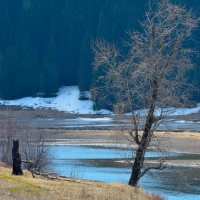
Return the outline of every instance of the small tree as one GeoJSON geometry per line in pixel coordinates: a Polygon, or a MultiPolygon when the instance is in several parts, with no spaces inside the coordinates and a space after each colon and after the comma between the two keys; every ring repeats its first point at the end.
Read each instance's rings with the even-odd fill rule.
{"type": "Polygon", "coordinates": [[[13,140],[15,140],[20,137],[20,128],[17,122],[12,110],[11,111],[9,110],[6,114],[5,112],[6,118],[6,120],[2,120],[0,124],[0,161],[1,161],[9,165],[13,164],[12,163],[12,154],[13,140]]]}
{"type": "Polygon", "coordinates": [[[41,173],[47,170],[49,165],[51,161],[51,159],[48,145],[46,143],[47,134],[43,132],[44,133],[36,133],[32,131],[28,128],[27,128],[25,129],[24,129],[22,141],[22,158],[24,159],[23,162],[25,163],[25,167],[30,171],[33,173],[41,173]]]}
{"type": "Polygon", "coordinates": [[[0,161],[1,161],[9,165],[13,164],[13,159],[17,160],[18,164],[22,162],[25,167],[29,170],[33,172],[37,172],[39,173],[47,170],[51,160],[50,155],[49,149],[46,143],[47,134],[44,132],[38,132],[31,128],[28,119],[31,118],[27,115],[25,120],[21,123],[17,120],[15,112],[11,109],[5,115],[6,120],[2,119],[0,133],[0,161]],[[12,149],[14,145],[13,140],[19,141],[15,143],[14,154],[13,153],[12,149]],[[18,149],[21,153],[20,157],[18,154],[18,149]],[[20,146],[18,145],[20,141],[20,146]],[[22,161],[20,160],[22,157],[22,161]],[[14,155],[14,159],[13,156],[14,155]]]}
{"type": "Polygon", "coordinates": [[[134,32],[129,34],[130,40],[127,44],[128,50],[126,55],[122,55],[114,44],[109,44],[105,41],[99,40],[94,44],[94,51],[95,55],[94,62],[94,71],[102,71],[96,83],[97,87],[92,89],[93,98],[99,97],[108,99],[108,95],[114,100],[109,103],[114,103],[113,107],[115,111],[121,114],[131,110],[131,116],[132,128],[128,131],[131,140],[135,142],[138,146],[132,166],[132,173],[129,181],[129,185],[136,186],[140,178],[151,169],[162,169],[163,163],[162,159],[157,166],[144,166],[145,153],[150,145],[155,130],[158,126],[172,110],[165,107],[180,107],[188,101],[188,96],[190,89],[187,82],[186,73],[193,65],[193,56],[195,51],[188,47],[187,41],[191,38],[192,32],[198,25],[199,19],[193,16],[192,11],[188,11],[183,7],[171,4],[168,0],[162,0],[155,4],[149,3],[148,10],[146,13],[146,19],[141,24],[143,32],[134,32]],[[146,112],[142,115],[137,111],[138,107],[146,109],[146,112]],[[141,136],[139,133],[139,124],[142,131],[141,136]],[[101,82],[101,86],[97,85],[101,82]]]}

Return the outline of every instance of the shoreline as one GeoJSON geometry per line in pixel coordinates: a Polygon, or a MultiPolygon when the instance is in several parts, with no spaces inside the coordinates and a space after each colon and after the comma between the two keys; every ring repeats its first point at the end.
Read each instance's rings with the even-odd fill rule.
{"type": "MultiPolygon", "coordinates": [[[[88,130],[86,129],[76,128],[70,129],[57,127],[55,128],[51,128],[51,122],[55,120],[71,119],[80,118],[89,118],[106,117],[106,115],[82,115],[72,114],[51,110],[37,109],[39,110],[29,109],[23,109],[18,107],[10,106],[4,106],[0,105],[0,126],[2,129],[5,128],[7,123],[9,122],[8,119],[12,119],[10,122],[12,126],[16,124],[14,122],[19,123],[19,127],[22,127],[22,131],[25,124],[25,131],[31,131],[31,134],[44,134],[47,141],[50,145],[67,145],[88,146],[116,148],[125,148],[130,147],[130,145],[122,133],[116,128],[104,127],[100,127],[96,128],[91,126],[88,130]],[[44,121],[40,124],[35,124],[35,126],[31,126],[35,119],[45,119],[54,119],[51,121],[44,121]]],[[[155,136],[152,141],[153,146],[157,145],[166,151],[175,152],[186,154],[196,154],[200,155],[200,131],[194,131],[174,130],[172,131],[156,131],[155,136]]],[[[177,120],[196,121],[200,121],[200,113],[196,113],[188,115],[184,116],[173,116],[173,119],[177,120]]],[[[137,148],[137,144],[131,143],[132,147],[137,148]]],[[[199,162],[200,158],[196,160],[194,162],[199,162]]],[[[192,162],[192,158],[188,161],[192,162]]],[[[188,160],[185,161],[187,165],[188,160]]]]}
{"type": "Polygon", "coordinates": [[[145,192],[140,188],[133,188],[125,184],[121,183],[106,183],[77,178],[57,177],[53,177],[53,176],[48,179],[38,175],[34,179],[31,174],[31,173],[24,169],[24,176],[15,176],[11,175],[12,169],[7,167],[2,163],[0,161],[0,189],[0,199],[5,199],[9,200],[18,199],[46,200],[53,200],[51,199],[59,200],[63,199],[74,200],[86,200],[90,199],[103,200],[108,200],[111,196],[113,200],[114,199],[119,199],[136,200],[140,199],[145,200],[159,200],[164,199],[159,196],[145,192]]]}
{"type": "MultiPolygon", "coordinates": [[[[200,167],[200,160],[166,160],[164,164],[162,165],[168,169],[173,168],[188,168],[199,169],[200,167]]],[[[158,165],[159,163],[155,161],[151,160],[145,160],[144,164],[154,165],[158,165]]],[[[122,160],[121,161],[117,161],[115,162],[124,164],[127,162],[122,160]]],[[[163,170],[165,170],[164,168],[163,170]]]]}
{"type": "MultiPolygon", "coordinates": [[[[131,149],[136,150],[137,146],[136,144],[132,144],[132,146],[120,135],[119,131],[109,130],[67,130],[59,132],[51,134],[57,137],[55,140],[53,139],[47,142],[48,145],[65,146],[79,146],[84,147],[105,148],[110,148],[131,149]]],[[[182,154],[188,158],[184,158],[170,159],[168,161],[166,156],[166,160],[165,165],[168,168],[174,167],[178,168],[182,167],[187,168],[200,168],[200,133],[194,132],[161,132],[159,131],[154,133],[159,142],[162,148],[168,152],[182,154]],[[191,158],[189,157],[191,154],[191,158]]],[[[147,164],[155,164],[157,160],[150,160],[146,159],[147,164]]],[[[155,146],[154,148],[149,148],[149,150],[155,150],[155,146]]],[[[126,161],[123,160],[120,162],[125,163],[126,161]]],[[[117,161],[115,162],[119,162],[121,161],[117,161]]]]}
{"type": "MultiPolygon", "coordinates": [[[[167,153],[187,154],[190,155],[198,155],[199,157],[199,159],[169,159],[168,161],[168,156],[166,156],[166,160],[163,166],[164,166],[169,169],[170,168],[174,167],[177,168],[200,168],[200,153],[184,152],[174,151],[170,151],[172,152],[167,151],[167,153]]],[[[97,144],[81,143],[77,143],[73,144],[69,143],[56,143],[52,142],[54,143],[49,143],[46,145],[51,146],[60,146],[81,147],[98,148],[102,148],[123,149],[127,149],[131,147],[129,146],[120,146],[122,145],[117,146],[114,144],[97,144]]],[[[145,164],[148,164],[155,165],[160,163],[156,162],[156,159],[152,160],[147,158],[145,161],[145,164]]],[[[116,163],[128,164],[126,160],[118,160],[116,161],[113,162],[116,163]]],[[[135,147],[134,150],[136,150],[135,147]]]]}
{"type": "MultiPolygon", "coordinates": [[[[96,146],[119,147],[124,147],[126,148],[132,146],[133,148],[137,148],[137,145],[134,143],[129,143],[124,135],[120,131],[114,130],[44,130],[49,136],[47,142],[52,144],[52,141],[56,145],[79,145],[79,146],[83,145],[96,146]]],[[[159,132],[155,132],[155,136],[152,141],[152,146],[158,146],[167,151],[170,151],[183,153],[200,154],[200,132],[191,132],[187,131],[183,132],[171,132],[173,131],[168,132],[164,131],[164,132],[157,131],[159,132]]]]}

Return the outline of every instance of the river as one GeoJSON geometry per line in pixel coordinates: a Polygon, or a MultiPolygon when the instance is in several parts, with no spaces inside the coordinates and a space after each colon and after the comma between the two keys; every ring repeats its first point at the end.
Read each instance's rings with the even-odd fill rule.
{"type": "MultiPolygon", "coordinates": [[[[49,146],[52,157],[51,169],[59,174],[64,176],[81,178],[98,181],[109,182],[122,182],[127,183],[131,172],[131,167],[124,163],[125,158],[130,157],[131,152],[125,149],[107,148],[100,148],[88,146],[55,145],[53,146],[49,146]]],[[[173,169],[169,168],[162,171],[154,171],[144,176],[139,184],[145,191],[156,194],[159,194],[169,200],[200,200],[200,168],[182,167],[174,167],[173,169]]],[[[110,129],[131,126],[127,120],[120,120],[109,116],[110,117],[92,118],[87,118],[59,119],[49,118],[47,119],[37,118],[31,121],[31,126],[43,128],[62,129],[110,129]]],[[[200,120],[184,120],[171,117],[157,128],[160,130],[177,130],[200,131],[200,120]]],[[[175,153],[171,152],[168,156],[172,159],[182,159],[185,157],[190,159],[195,156],[195,159],[200,160],[200,155],[175,153]]],[[[159,153],[152,152],[148,152],[148,157],[152,159],[160,157],[159,153]]]]}
{"type": "MultiPolygon", "coordinates": [[[[58,145],[56,146],[49,146],[52,158],[52,162],[50,168],[55,171],[60,175],[71,177],[81,178],[98,181],[109,182],[122,182],[127,183],[131,173],[130,166],[124,161],[130,156],[132,152],[127,149],[108,148],[85,146],[78,146],[58,145]]],[[[139,184],[145,191],[156,194],[159,194],[169,200],[195,200],[200,199],[200,168],[177,167],[169,168],[162,171],[154,171],[150,173],[143,177],[139,184]]],[[[168,155],[169,159],[180,159],[186,157],[194,157],[200,160],[200,155],[186,155],[179,153],[170,152],[168,155]]],[[[151,151],[147,153],[147,158],[152,159],[159,158],[162,154],[151,151]]]]}

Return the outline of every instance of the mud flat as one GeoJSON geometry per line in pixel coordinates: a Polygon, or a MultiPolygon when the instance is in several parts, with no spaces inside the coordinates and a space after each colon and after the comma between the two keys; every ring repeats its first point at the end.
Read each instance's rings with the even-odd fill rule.
{"type": "MultiPolygon", "coordinates": [[[[98,128],[98,130],[93,127],[90,128],[90,130],[79,128],[71,128],[73,129],[59,127],[55,128],[50,128],[48,127],[53,121],[62,119],[88,118],[98,118],[109,117],[104,115],[86,115],[70,114],[53,110],[47,109],[38,109],[24,108],[13,106],[0,106],[0,127],[3,127],[6,122],[7,124],[9,120],[15,120],[21,125],[26,125],[26,128],[31,129],[32,133],[36,134],[40,133],[48,135],[46,137],[49,144],[54,145],[89,145],[125,148],[129,147],[128,142],[120,130],[121,129],[113,128],[113,129],[104,127],[103,129],[98,128]],[[36,124],[32,127],[32,122],[36,119],[50,119],[45,126],[40,126],[36,124]]],[[[200,154],[200,132],[183,131],[179,131],[159,131],[155,133],[155,137],[153,143],[166,150],[167,151],[176,152],[180,152],[194,154],[200,154]]],[[[200,113],[183,116],[172,116],[173,120],[180,120],[193,121],[195,122],[200,120],[200,113]]],[[[132,144],[133,148],[138,146],[132,144]]],[[[190,158],[186,159],[189,160],[190,158]]]]}
{"type": "MultiPolygon", "coordinates": [[[[121,147],[129,145],[126,139],[123,134],[119,131],[115,130],[59,130],[44,130],[49,133],[51,138],[48,142],[52,142],[57,145],[61,144],[66,145],[94,145],[116,147],[116,146],[121,147]]],[[[155,139],[152,143],[159,143],[159,146],[168,151],[180,152],[189,153],[200,154],[200,132],[177,132],[179,131],[173,132],[165,132],[160,131],[155,133],[155,139]]],[[[134,146],[136,147],[136,145],[132,144],[134,146]]]]}

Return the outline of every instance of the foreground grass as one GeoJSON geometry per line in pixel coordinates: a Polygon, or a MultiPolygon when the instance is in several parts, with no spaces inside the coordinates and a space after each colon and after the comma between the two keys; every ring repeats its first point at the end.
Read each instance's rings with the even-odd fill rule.
{"type": "Polygon", "coordinates": [[[25,200],[29,199],[34,200],[46,200],[50,199],[57,200],[115,200],[158,200],[162,199],[158,196],[155,196],[144,193],[141,188],[135,189],[126,185],[119,183],[112,184],[108,184],[83,180],[64,178],[60,180],[49,180],[41,178],[42,177],[32,178],[30,173],[25,171],[23,176],[11,176],[11,169],[5,167],[0,162],[0,200],[25,200]]]}

